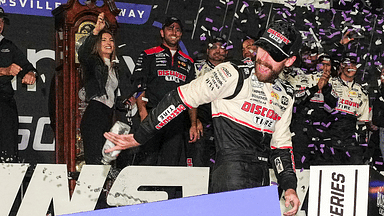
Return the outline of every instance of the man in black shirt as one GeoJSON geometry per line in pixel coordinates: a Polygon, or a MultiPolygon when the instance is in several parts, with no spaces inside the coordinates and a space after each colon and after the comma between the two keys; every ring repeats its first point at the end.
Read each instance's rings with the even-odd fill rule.
{"type": "Polygon", "coordinates": [[[22,83],[24,84],[31,85],[35,83],[36,79],[36,70],[23,53],[13,42],[5,38],[2,34],[4,30],[5,24],[9,25],[10,24],[9,20],[4,12],[3,8],[0,7],[0,162],[14,162],[17,160],[18,142],[18,114],[15,100],[13,96],[15,94],[11,84],[12,79],[16,76],[22,77],[22,83]]]}

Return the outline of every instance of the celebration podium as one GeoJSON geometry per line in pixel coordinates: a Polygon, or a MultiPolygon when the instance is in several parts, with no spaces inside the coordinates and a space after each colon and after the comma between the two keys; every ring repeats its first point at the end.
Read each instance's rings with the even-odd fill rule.
{"type": "Polygon", "coordinates": [[[235,215],[250,216],[281,216],[280,210],[277,186],[269,186],[265,187],[247,189],[227,192],[189,197],[149,203],[118,207],[72,214],[66,216],[124,216],[156,216],[160,215],[173,216],[177,216],[181,215],[186,216],[199,216],[216,215],[231,216],[235,215]]]}

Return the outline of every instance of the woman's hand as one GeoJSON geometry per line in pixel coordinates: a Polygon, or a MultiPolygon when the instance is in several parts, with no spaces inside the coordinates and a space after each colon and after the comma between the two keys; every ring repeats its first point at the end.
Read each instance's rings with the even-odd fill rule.
{"type": "Polygon", "coordinates": [[[97,22],[94,29],[93,28],[93,33],[94,35],[98,35],[101,30],[104,29],[105,25],[104,12],[103,12],[101,13],[100,13],[97,19],[97,22]]]}

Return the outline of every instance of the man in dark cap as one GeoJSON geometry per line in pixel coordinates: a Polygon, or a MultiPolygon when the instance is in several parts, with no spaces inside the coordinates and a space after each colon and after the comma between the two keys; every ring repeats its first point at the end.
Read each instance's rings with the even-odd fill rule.
{"type": "Polygon", "coordinates": [[[35,83],[36,79],[36,70],[23,53],[14,43],[7,39],[2,34],[4,30],[5,24],[9,25],[10,23],[2,7],[0,7],[0,162],[14,162],[17,160],[18,144],[18,114],[15,100],[13,96],[14,92],[11,83],[12,80],[15,76],[22,77],[22,83],[24,84],[31,85],[35,83]]]}
{"type": "MultiPolygon", "coordinates": [[[[214,136],[214,128],[212,120],[211,104],[207,103],[199,106],[196,110],[195,108],[189,110],[191,122],[190,135],[190,143],[188,146],[188,165],[200,167],[212,167],[215,153],[214,136]]],[[[215,66],[225,61],[227,57],[228,51],[226,48],[226,43],[222,37],[215,37],[210,39],[206,49],[207,58],[201,61],[197,61],[194,65],[196,74],[196,78],[203,76],[213,70],[215,66]]]]}
{"type": "Polygon", "coordinates": [[[248,37],[243,41],[242,46],[242,56],[245,60],[245,58],[253,59],[255,57],[256,53],[255,54],[256,48],[255,44],[255,39],[251,38],[252,37],[248,37]]]}
{"type": "MultiPolygon", "coordinates": [[[[188,83],[194,78],[193,61],[189,56],[180,50],[179,41],[181,40],[183,27],[181,21],[175,17],[168,17],[164,22],[160,33],[162,40],[162,44],[158,46],[143,51],[138,58],[133,75],[135,85],[140,85],[145,90],[137,100],[137,104],[141,120],[145,119],[148,114],[160,101],[167,93],[181,85],[188,83]]],[[[164,165],[166,166],[179,165],[180,160],[187,160],[181,157],[186,139],[185,137],[187,128],[186,124],[187,114],[184,117],[172,122],[159,134],[154,138],[145,146],[140,149],[141,152],[137,155],[135,164],[146,165],[164,165]]]]}
{"type": "Polygon", "coordinates": [[[349,52],[348,51],[343,54],[339,69],[339,76],[331,79],[330,82],[338,96],[338,104],[333,115],[334,122],[330,125],[329,132],[331,138],[332,144],[331,148],[333,157],[332,164],[351,165],[359,165],[364,164],[364,158],[367,147],[361,144],[366,143],[365,140],[360,140],[358,135],[357,126],[357,122],[368,123],[369,121],[369,100],[367,91],[359,84],[354,80],[357,73],[358,59],[355,53],[349,52]]]}
{"type": "Polygon", "coordinates": [[[277,77],[286,68],[293,64],[302,42],[301,35],[292,24],[284,21],[274,21],[269,26],[261,38],[256,41],[257,51],[255,64],[249,61],[247,65],[237,65],[230,62],[219,64],[210,72],[188,84],[179,87],[168,94],[141,124],[139,130],[133,135],[119,135],[106,132],[105,137],[117,145],[109,151],[127,148],[143,144],[184,110],[197,107],[202,104],[211,102],[213,122],[215,127],[216,161],[212,176],[211,192],[221,192],[269,185],[269,162],[272,166],[278,179],[279,186],[285,191],[286,206],[293,205],[292,209],[284,213],[284,215],[294,215],[297,211],[300,203],[296,193],[297,180],[293,158],[291,136],[289,128],[294,100],[293,95],[293,89],[277,77]]]}

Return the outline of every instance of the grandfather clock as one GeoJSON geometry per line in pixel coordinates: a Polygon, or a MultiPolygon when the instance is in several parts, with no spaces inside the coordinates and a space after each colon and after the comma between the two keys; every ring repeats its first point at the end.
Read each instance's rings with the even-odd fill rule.
{"type": "MultiPolygon", "coordinates": [[[[82,3],[77,0],[68,0],[67,4],[63,4],[51,12],[55,17],[56,51],[56,71],[54,81],[51,90],[54,99],[52,100],[54,113],[52,116],[55,130],[56,150],[56,163],[61,164],[67,164],[69,174],[73,177],[80,171],[83,161],[82,157],[83,153],[83,149],[80,131],[80,125],[82,114],[86,106],[80,66],[77,57],[77,51],[87,35],[91,33],[96,22],[99,13],[104,12],[109,29],[114,33],[117,28],[117,24],[116,17],[120,11],[116,6],[113,0],[106,0],[100,1],[92,0],[82,3]]],[[[70,190],[72,194],[76,182],[73,179],[70,183],[70,190]]]]}

